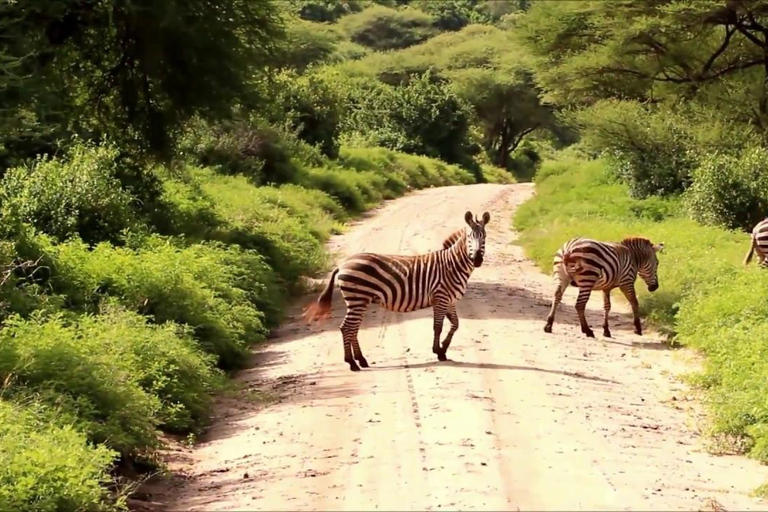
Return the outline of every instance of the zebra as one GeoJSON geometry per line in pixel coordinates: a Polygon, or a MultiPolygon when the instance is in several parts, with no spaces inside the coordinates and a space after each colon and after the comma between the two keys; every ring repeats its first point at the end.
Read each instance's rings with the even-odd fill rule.
{"type": "Polygon", "coordinates": [[[756,250],[759,261],[759,267],[768,268],[768,239],[768,217],[755,225],[751,233],[751,246],[744,260],[744,265],[748,265],[751,261],[754,253],[756,250]]]}
{"type": "Polygon", "coordinates": [[[579,316],[582,333],[591,338],[595,337],[585,318],[585,308],[592,290],[603,290],[604,312],[603,333],[605,337],[611,337],[607,318],[611,309],[610,292],[618,286],[630,303],[634,318],[634,333],[642,335],[638,303],[635,292],[634,284],[638,275],[645,281],[650,292],[656,291],[659,285],[657,276],[658,260],[657,254],[665,249],[663,243],[654,245],[649,239],[637,237],[627,237],[619,243],[609,243],[578,237],[568,241],[557,251],[553,263],[553,272],[557,285],[549,314],[544,329],[545,333],[551,333],[556,310],[568,285],[579,287],[579,293],[576,304],[576,309],[579,316]]]}
{"type": "Polygon", "coordinates": [[[409,312],[432,307],[434,336],[432,351],[440,361],[447,361],[446,353],[459,326],[456,303],[465,293],[468,280],[474,269],[482,265],[485,252],[486,226],[490,220],[490,214],[486,211],[480,219],[474,218],[471,212],[467,211],[464,218],[468,228],[460,229],[460,235],[448,247],[441,250],[413,256],[366,253],[355,254],[346,259],[333,270],[327,285],[316,301],[309,305],[304,312],[304,319],[308,323],[329,317],[335,279],[339,280],[339,286],[346,305],[346,314],[340,328],[343,340],[344,360],[349,365],[351,372],[370,367],[359,346],[358,331],[364,315],[370,303],[377,303],[388,310],[398,312],[409,312]],[[441,346],[440,339],[446,315],[452,325],[441,346]]]}

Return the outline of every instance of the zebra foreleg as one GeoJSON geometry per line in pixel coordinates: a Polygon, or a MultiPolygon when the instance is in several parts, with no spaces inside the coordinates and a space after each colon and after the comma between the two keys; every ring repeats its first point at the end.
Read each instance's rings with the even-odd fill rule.
{"type": "Polygon", "coordinates": [[[446,314],[451,324],[451,327],[445,339],[442,344],[441,351],[444,357],[451,343],[452,338],[459,327],[459,318],[457,312],[455,303],[452,303],[448,308],[446,314]]]}
{"type": "Polygon", "coordinates": [[[349,365],[352,372],[361,370],[355,360],[356,358],[362,367],[368,367],[368,363],[361,353],[358,340],[358,333],[361,322],[368,305],[366,302],[365,304],[348,305],[347,313],[340,327],[343,339],[344,355],[344,359],[349,365]],[[353,355],[353,346],[354,348],[354,358],[353,355]]]}
{"type": "Polygon", "coordinates": [[[582,332],[588,337],[595,338],[594,334],[586,320],[585,313],[586,305],[589,299],[591,292],[591,288],[580,288],[576,304],[576,309],[578,314],[582,332]]]}
{"type": "Polygon", "coordinates": [[[544,329],[545,333],[551,333],[555,317],[556,310],[560,303],[561,303],[564,291],[568,284],[564,285],[562,280],[559,280],[556,288],[551,307],[544,329]]]}
{"type": "Polygon", "coordinates": [[[630,304],[632,309],[634,320],[634,332],[638,335],[642,335],[642,331],[640,319],[639,314],[639,305],[636,296],[634,286],[631,282],[630,284],[621,286],[620,288],[622,292],[630,304]]]}
{"type": "Polygon", "coordinates": [[[611,307],[611,300],[610,296],[611,290],[603,290],[604,305],[604,309],[603,336],[610,338],[611,334],[608,324],[609,314],[611,307]]]}
{"type": "Polygon", "coordinates": [[[448,307],[446,301],[441,300],[433,302],[433,331],[434,329],[433,345],[432,352],[438,356],[438,360],[442,361],[446,361],[447,359],[445,352],[440,346],[440,337],[442,332],[444,320],[448,307]]]}

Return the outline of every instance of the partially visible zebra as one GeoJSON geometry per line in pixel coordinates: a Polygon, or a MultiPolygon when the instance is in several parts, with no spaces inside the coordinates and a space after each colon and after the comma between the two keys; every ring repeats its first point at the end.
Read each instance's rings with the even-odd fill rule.
{"type": "Polygon", "coordinates": [[[760,267],[768,268],[768,217],[755,225],[751,233],[751,246],[744,260],[744,265],[748,265],[751,261],[754,253],[756,250],[760,267]]]}
{"type": "Polygon", "coordinates": [[[468,280],[474,269],[481,266],[484,258],[486,234],[485,227],[490,219],[490,214],[486,211],[481,219],[474,218],[469,210],[464,217],[468,227],[460,231],[460,235],[445,249],[415,256],[389,255],[370,253],[358,253],[346,259],[333,271],[326,287],[317,300],[305,310],[304,317],[307,322],[330,317],[334,279],[338,278],[340,288],[346,304],[347,311],[340,328],[343,338],[344,358],[353,372],[369,366],[360,349],[358,338],[358,331],[366,310],[371,303],[377,303],[389,310],[399,312],[409,312],[433,306],[433,326],[434,334],[432,351],[441,362],[447,360],[446,352],[459,325],[456,303],[465,293],[468,280]],[[446,315],[452,326],[441,346],[439,341],[446,315]]]}
{"type": "Polygon", "coordinates": [[[634,318],[635,334],[642,335],[638,303],[635,292],[634,284],[638,275],[645,281],[651,293],[659,288],[657,274],[658,262],[657,253],[663,250],[665,244],[661,243],[655,245],[646,238],[630,237],[623,240],[619,243],[608,243],[582,238],[575,238],[568,241],[557,251],[553,263],[553,272],[557,285],[544,331],[551,334],[556,309],[560,303],[565,289],[570,285],[578,287],[579,293],[576,304],[582,331],[588,337],[595,337],[585,318],[585,308],[592,290],[603,290],[604,306],[603,335],[611,338],[608,322],[608,316],[611,308],[610,292],[618,286],[630,303],[634,318]]]}

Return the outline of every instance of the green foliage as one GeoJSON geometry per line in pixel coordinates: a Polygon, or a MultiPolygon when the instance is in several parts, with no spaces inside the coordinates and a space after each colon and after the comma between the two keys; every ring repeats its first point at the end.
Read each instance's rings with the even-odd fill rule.
{"type": "Polygon", "coordinates": [[[87,145],[75,146],[66,159],[41,157],[31,167],[11,169],[5,176],[0,185],[4,215],[29,223],[61,240],[77,235],[89,242],[104,240],[117,240],[122,230],[139,227],[132,207],[133,197],[123,189],[117,177],[118,169],[117,151],[110,147],[87,145]]]}
{"type": "Polygon", "coordinates": [[[65,294],[73,306],[94,308],[106,294],[115,297],[129,309],[152,317],[158,322],[173,321],[189,325],[205,351],[217,355],[219,364],[226,369],[237,367],[242,362],[247,344],[263,340],[266,332],[263,313],[257,310],[254,303],[232,267],[233,259],[248,267],[260,282],[261,294],[275,293],[275,287],[270,284],[271,271],[264,261],[258,258],[239,254],[237,249],[211,243],[190,245],[182,248],[157,238],[146,239],[141,249],[117,248],[102,242],[90,251],[83,243],[75,241],[66,244],[49,246],[45,252],[55,266],[57,272],[53,279],[53,287],[65,294]]]}
{"type": "Polygon", "coordinates": [[[715,154],[706,159],[693,173],[693,185],[686,191],[685,201],[694,219],[706,224],[723,226],[734,229],[739,228],[750,232],[755,224],[765,218],[768,211],[768,153],[764,148],[754,148],[739,156],[715,154]]]}
{"type": "Polygon", "coordinates": [[[4,510],[53,512],[58,511],[100,511],[112,509],[105,485],[112,483],[109,471],[116,454],[103,445],[94,447],[87,442],[86,437],[57,415],[35,403],[20,405],[0,398],[0,508],[4,510]]]}
{"type": "Polygon", "coordinates": [[[310,74],[299,78],[293,72],[285,72],[274,78],[273,86],[278,92],[275,96],[275,109],[270,115],[270,120],[274,123],[280,123],[289,131],[295,134],[299,139],[312,146],[317,147],[322,155],[331,158],[338,156],[341,112],[340,96],[336,89],[320,76],[310,74]]]}
{"type": "Polygon", "coordinates": [[[166,155],[181,124],[193,115],[216,119],[226,116],[235,102],[248,98],[252,91],[249,84],[255,66],[263,66],[281,36],[280,8],[274,1],[248,2],[241,0],[212,3],[201,0],[178,0],[122,2],[112,0],[95,4],[72,1],[37,3],[34,8],[8,2],[2,7],[4,18],[10,20],[7,30],[16,37],[4,38],[0,51],[19,58],[26,57],[19,76],[31,76],[30,82],[24,79],[18,88],[31,87],[33,91],[21,96],[21,108],[44,99],[48,108],[64,112],[73,127],[81,134],[110,134],[113,139],[137,145],[138,149],[166,155]]]}
{"type": "Polygon", "coordinates": [[[342,37],[338,30],[334,27],[319,23],[299,19],[287,25],[285,40],[271,64],[277,68],[287,68],[295,70],[300,73],[305,71],[310,65],[329,61],[342,37]]]}
{"type": "Polygon", "coordinates": [[[629,185],[631,194],[638,197],[679,194],[691,185],[693,170],[709,161],[713,152],[736,154],[759,142],[753,131],[723,120],[715,113],[706,109],[687,109],[649,108],[635,102],[607,100],[598,102],[590,108],[577,111],[566,117],[581,130],[584,145],[596,151],[602,151],[614,162],[617,174],[629,185]]]}
{"type": "Polygon", "coordinates": [[[271,183],[278,184],[290,182],[296,179],[299,169],[292,160],[284,141],[282,133],[272,127],[261,127],[245,118],[211,127],[201,121],[192,126],[185,137],[182,147],[185,155],[189,156],[193,162],[205,166],[214,166],[223,174],[239,174],[245,176],[253,183],[258,185],[271,183]]]}
{"type": "Polygon", "coordinates": [[[405,48],[422,42],[437,34],[438,30],[433,25],[433,17],[417,9],[405,8],[397,10],[380,5],[374,5],[360,12],[346,16],[339,21],[340,28],[350,37],[353,42],[378,50],[385,50],[405,48]]]}

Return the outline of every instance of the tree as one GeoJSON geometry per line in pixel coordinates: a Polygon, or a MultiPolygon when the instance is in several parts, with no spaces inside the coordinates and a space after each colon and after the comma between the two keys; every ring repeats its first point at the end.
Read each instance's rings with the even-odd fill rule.
{"type": "MultiPolygon", "coordinates": [[[[273,0],[230,0],[219,2],[200,0],[48,0],[38,2],[4,3],[0,11],[0,20],[10,24],[10,36],[0,40],[0,53],[19,58],[32,54],[25,61],[24,73],[39,86],[30,98],[17,101],[19,108],[33,106],[45,95],[58,99],[45,105],[57,105],[67,114],[68,128],[81,133],[110,136],[157,155],[167,154],[182,123],[194,115],[210,118],[226,117],[235,102],[251,102],[249,82],[254,71],[266,65],[281,34],[280,11],[273,0]]],[[[4,96],[14,96],[13,91],[4,90],[4,96]]]]}
{"type": "Polygon", "coordinates": [[[524,69],[500,71],[483,68],[471,68],[454,72],[450,75],[458,95],[473,108],[478,124],[482,127],[484,135],[484,145],[487,152],[495,157],[496,164],[500,167],[507,168],[510,154],[518,147],[525,137],[537,129],[551,127],[555,121],[551,109],[541,103],[530,72],[524,69]]]}
{"type": "Polygon", "coordinates": [[[605,98],[634,99],[649,102],[693,100],[707,103],[732,118],[740,118],[768,133],[768,39],[768,3],[743,0],[659,0],[623,1],[615,2],[582,1],[570,2],[535,2],[527,15],[519,19],[518,32],[537,58],[537,78],[552,99],[562,104],[590,104],[605,98]]]}

